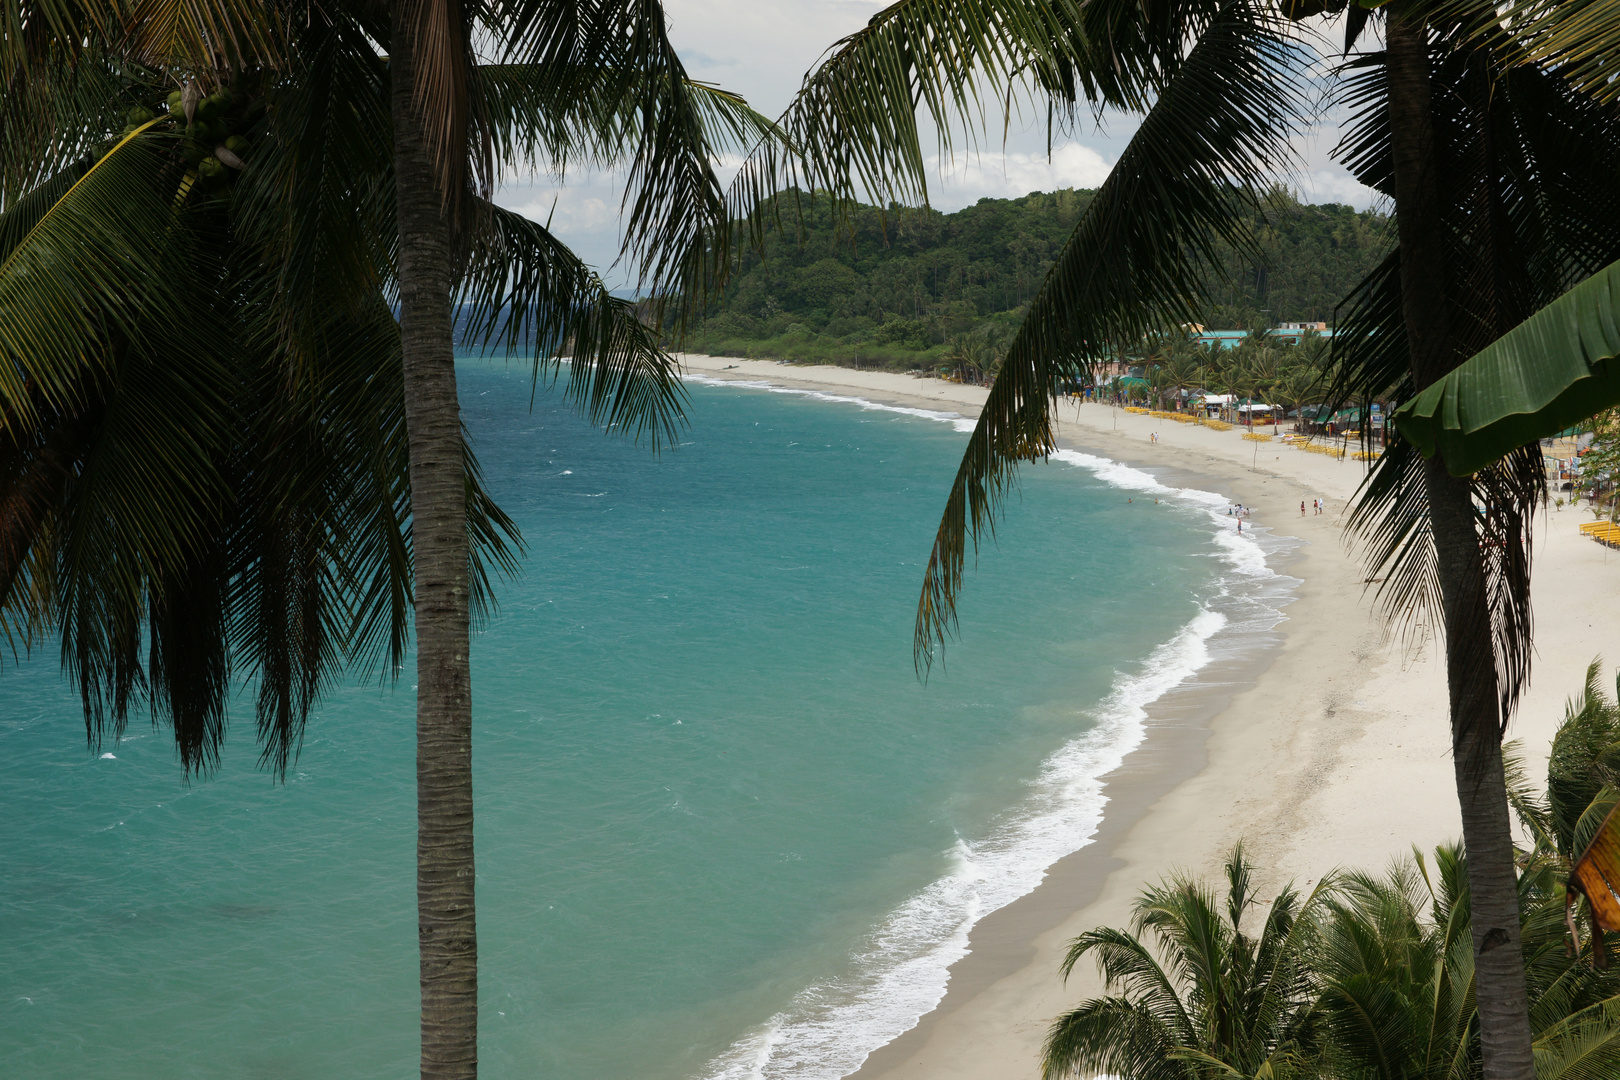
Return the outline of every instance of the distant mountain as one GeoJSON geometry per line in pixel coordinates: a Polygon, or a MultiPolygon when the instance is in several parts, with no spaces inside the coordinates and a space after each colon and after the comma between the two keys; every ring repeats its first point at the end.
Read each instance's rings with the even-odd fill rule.
{"type": "MultiPolygon", "coordinates": [[[[783,206],[785,230],[769,236],[764,257],[752,253],[687,344],[693,351],[869,365],[930,366],[941,359],[952,336],[981,331],[1000,339],[1008,336],[1095,192],[1067,189],[1015,199],[986,199],[952,214],[861,206],[840,229],[824,201],[803,200],[805,232],[798,236],[793,209],[783,206]]],[[[1203,321],[1212,328],[1246,329],[1263,323],[1332,320],[1334,307],[1383,256],[1394,239],[1389,216],[1337,204],[1307,205],[1279,188],[1265,199],[1264,258],[1256,264],[1229,252],[1224,263],[1230,281],[1212,284],[1212,304],[1203,321]]]]}

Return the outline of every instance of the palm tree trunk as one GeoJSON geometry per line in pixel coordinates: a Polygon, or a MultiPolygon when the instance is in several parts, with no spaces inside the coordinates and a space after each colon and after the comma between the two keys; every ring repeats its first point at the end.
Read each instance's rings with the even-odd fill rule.
{"type": "Polygon", "coordinates": [[[475,927],[468,560],[464,459],[453,355],[451,233],[443,212],[443,200],[412,98],[415,45],[403,15],[406,4],[395,0],[390,53],[397,209],[399,301],[410,468],[417,666],[418,902],[421,1011],[421,1077],[425,1080],[473,1080],[477,1071],[477,963],[475,927]]]}
{"type": "MultiPolygon", "coordinates": [[[[1450,476],[1439,453],[1423,464],[1431,526],[1436,545],[1445,634],[1454,764],[1468,866],[1485,1080],[1532,1080],[1534,1075],[1513,846],[1501,751],[1501,719],[1492,627],[1469,479],[1450,476]]],[[[1447,273],[1435,138],[1431,113],[1427,32],[1420,15],[1408,16],[1410,0],[1390,5],[1386,33],[1389,107],[1404,314],[1413,375],[1420,390],[1456,366],[1460,358],[1451,343],[1453,315],[1445,285],[1447,273]]]]}

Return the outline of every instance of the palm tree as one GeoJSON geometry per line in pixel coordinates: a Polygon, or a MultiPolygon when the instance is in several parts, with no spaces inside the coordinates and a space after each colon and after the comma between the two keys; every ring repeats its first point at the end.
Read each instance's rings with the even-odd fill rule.
{"type": "MultiPolygon", "coordinates": [[[[711,122],[666,35],[661,5],[628,1],[583,7],[532,0],[464,7],[445,0],[393,0],[389,32],[400,321],[413,492],[418,673],[418,889],[421,925],[424,1076],[472,1076],[476,1068],[476,943],[474,913],[468,591],[466,585],[466,531],[459,508],[460,416],[455,390],[453,298],[465,271],[460,248],[501,216],[482,196],[494,172],[497,145],[508,160],[557,164],[578,150],[630,166],[624,250],[659,304],[681,295],[690,304],[723,274],[731,222],[713,164],[711,122]],[[491,68],[478,63],[474,41],[499,52],[502,63],[491,68]],[[508,109],[516,122],[501,139],[487,127],[508,109]]],[[[638,420],[664,426],[679,416],[672,364],[657,351],[658,392],[637,402],[638,420]]],[[[747,111],[734,101],[725,120],[735,126],[747,111]]],[[[606,395],[591,404],[607,412],[606,395]]]]}
{"type": "Polygon", "coordinates": [[[1322,372],[1308,367],[1299,366],[1287,369],[1273,388],[1273,392],[1282,404],[1289,407],[1300,413],[1306,405],[1317,403],[1322,389],[1322,372]]]}
{"type": "MultiPolygon", "coordinates": [[[[1413,4],[1391,4],[1385,24],[1387,102],[1364,113],[1350,141],[1390,148],[1377,162],[1364,150],[1362,175],[1380,181],[1394,198],[1400,249],[1354,298],[1334,345],[1348,374],[1337,386],[1360,404],[1389,393],[1400,400],[1436,382],[1468,356],[1620,250],[1605,199],[1620,167],[1614,148],[1616,127],[1600,108],[1545,68],[1518,64],[1519,44],[1488,10],[1431,19],[1413,4]],[[1498,136],[1529,115],[1555,115],[1572,142],[1557,145],[1498,136]],[[1567,175],[1568,182],[1532,194],[1505,178],[1527,167],[1567,175]],[[1436,33],[1447,46],[1438,54],[1430,45],[1436,33]],[[1479,24],[1496,28],[1482,37],[1473,31],[1479,24]],[[1588,151],[1564,150],[1589,139],[1588,151]]],[[[1382,595],[1396,604],[1430,607],[1445,628],[1455,770],[1467,846],[1486,1076],[1528,1076],[1532,1066],[1508,808],[1502,784],[1501,733],[1529,669],[1529,520],[1542,496],[1544,472],[1536,449],[1466,477],[1454,476],[1441,457],[1421,461],[1406,442],[1394,442],[1375,466],[1351,523],[1371,540],[1372,561],[1389,580],[1382,595]]]]}
{"type": "Polygon", "coordinates": [[[1087,954],[1095,957],[1110,996],[1089,1000],[1058,1018],[1049,1030],[1043,1053],[1044,1078],[1080,1077],[1103,1073],[1140,1080],[1201,1080],[1205,1077],[1282,1079],[1292,1075],[1308,1076],[1318,1052],[1312,1018],[1312,990],[1307,962],[1318,909],[1329,886],[1321,885],[1302,900],[1290,885],[1281,890],[1267,910],[1257,938],[1243,931],[1243,919],[1258,904],[1253,891],[1253,871],[1239,844],[1225,862],[1228,891],[1223,905],[1202,885],[1181,875],[1141,893],[1134,906],[1131,930],[1099,928],[1072,941],[1062,968],[1065,979],[1087,954]],[[1153,947],[1142,941],[1151,932],[1153,947]]]}
{"type": "Polygon", "coordinates": [[[1153,393],[1156,405],[1161,410],[1165,408],[1166,392],[1174,392],[1177,388],[1177,381],[1175,375],[1164,360],[1160,359],[1151,363],[1146,372],[1146,376],[1153,393]]]}
{"type": "MultiPolygon", "coordinates": [[[[1466,859],[1458,846],[1437,847],[1432,868],[1420,853],[1394,863],[1386,874],[1347,873],[1324,901],[1319,935],[1308,961],[1318,993],[1315,1014],[1322,1038],[1324,1076],[1354,1076],[1361,1080],[1450,1080],[1481,1075],[1480,1014],[1476,1005],[1477,974],[1470,932],[1471,902],[1466,859]]],[[[1546,862],[1532,862],[1520,880],[1521,934],[1530,1003],[1528,1014],[1539,1080],[1609,1076],[1620,1063],[1620,977],[1594,964],[1590,957],[1570,958],[1562,910],[1562,873],[1546,862]]]]}
{"type": "Polygon", "coordinates": [[[1180,336],[1172,340],[1165,352],[1163,363],[1166,376],[1175,394],[1179,407],[1187,391],[1199,383],[1202,371],[1201,360],[1203,349],[1189,333],[1183,332],[1180,336]]]}
{"type": "MultiPolygon", "coordinates": [[[[1242,937],[1231,900],[1224,921],[1204,891],[1182,878],[1142,894],[1132,932],[1099,928],[1074,941],[1063,973],[1088,951],[1097,957],[1111,996],[1084,1003],[1055,1022],[1047,1044],[1047,1075],[1103,1070],[1126,1078],[1191,1080],[1288,1074],[1363,1080],[1472,1080],[1483,1072],[1469,877],[1462,849],[1454,844],[1394,861],[1385,874],[1339,873],[1296,910],[1284,985],[1294,986],[1288,1007],[1244,1023],[1268,996],[1256,983],[1268,966],[1244,961],[1243,948],[1265,955],[1266,947],[1242,937]],[[1140,940],[1150,926],[1158,939],[1157,954],[1140,940]]],[[[1509,755],[1513,806],[1535,847],[1523,854],[1518,896],[1537,1080],[1606,1078],[1620,1068],[1620,969],[1604,964],[1605,947],[1616,935],[1594,934],[1595,950],[1572,954],[1566,932],[1566,882],[1574,859],[1620,798],[1620,705],[1602,691],[1600,666],[1593,663],[1552,744],[1545,792],[1534,791],[1515,752],[1509,755]]],[[[1244,870],[1240,855],[1228,863],[1228,876],[1244,870]]]]}
{"type": "MultiPolygon", "coordinates": [[[[1620,337],[1613,328],[1614,292],[1620,281],[1620,261],[1591,275],[1405,404],[1394,416],[1398,429],[1428,456],[1440,450],[1452,474],[1466,476],[1542,438],[1550,437],[1620,403],[1620,383],[1614,358],[1620,355],[1620,337]]],[[[1609,0],[1576,5],[1561,0],[1539,0],[1516,7],[1515,18],[1525,48],[1518,58],[1523,63],[1557,62],[1559,71],[1599,102],[1612,103],[1617,93],[1616,45],[1620,42],[1620,6],[1609,0]]]]}
{"type": "MultiPolygon", "coordinates": [[[[1620,219],[1607,204],[1620,176],[1617,129],[1608,113],[1541,64],[1525,64],[1523,44],[1489,4],[1450,6],[1435,15],[1407,0],[1371,12],[1360,5],[1235,0],[1136,7],[1120,0],[1051,9],[976,0],[901,0],[848,40],[812,76],[800,105],[827,106],[827,119],[791,129],[813,159],[837,137],[855,144],[853,176],[885,199],[925,195],[914,121],[920,104],[949,144],[954,111],[966,111],[1008,71],[1020,71],[1061,118],[1084,101],[1140,113],[1138,131],[1060,252],[1008,351],[950,491],[919,599],[915,642],[918,667],[927,666],[951,629],[968,549],[997,514],[1016,466],[1054,449],[1051,403],[1061,387],[1082,378],[1102,342],[1138,340],[1155,326],[1185,324],[1209,302],[1201,283],[1218,272],[1220,245],[1259,256],[1239,214],[1258,206],[1273,174],[1291,161],[1288,140],[1302,122],[1306,56],[1285,20],[1343,11],[1347,53],[1377,19],[1390,46],[1352,61],[1338,74],[1355,114],[1339,153],[1360,179],[1394,199],[1401,246],[1352,296],[1337,348],[1336,397],[1405,399],[1576,280],[1620,255],[1620,219]]],[[[1528,671],[1528,526],[1542,474],[1532,452],[1467,482],[1451,481],[1397,443],[1376,464],[1356,518],[1376,567],[1392,564],[1383,598],[1395,606],[1430,605],[1445,627],[1454,755],[1469,858],[1486,1077],[1527,1078],[1532,1066],[1500,735],[1528,671]]]]}
{"type": "Polygon", "coordinates": [[[986,327],[967,334],[954,335],[949,342],[943,359],[950,363],[962,382],[976,382],[987,376],[993,376],[999,365],[1000,358],[998,345],[993,341],[991,329],[986,327]]]}
{"type": "Polygon", "coordinates": [[[1572,930],[1578,913],[1593,918],[1593,949],[1600,960],[1606,958],[1608,944],[1589,901],[1583,904],[1579,886],[1570,873],[1604,827],[1620,798],[1620,676],[1613,699],[1605,694],[1601,683],[1601,663],[1595,659],[1588,669],[1582,690],[1567,704],[1565,716],[1555,736],[1549,756],[1545,794],[1538,795],[1529,782],[1516,744],[1505,751],[1511,805],[1525,833],[1533,839],[1531,861],[1574,886],[1564,891],[1564,915],[1572,930]]]}
{"type": "Polygon", "coordinates": [[[1239,393],[1244,384],[1243,358],[1234,352],[1222,366],[1210,369],[1206,376],[1207,385],[1218,394],[1234,396],[1234,402],[1221,405],[1221,419],[1229,419],[1228,408],[1235,410],[1235,395],[1239,393]]]}
{"type": "Polygon", "coordinates": [[[570,349],[568,396],[596,422],[662,442],[680,421],[680,392],[657,332],[541,226],[491,205],[480,188],[496,163],[529,167],[580,159],[631,164],[627,248],[659,297],[686,288],[693,299],[722,271],[730,233],[710,161],[729,138],[745,148],[772,128],[735,97],[687,81],[667,41],[657,5],[595,5],[581,14],[538,4],[509,8],[398,5],[392,23],[373,5],[328,5],[320,11],[226,2],[200,32],[186,8],[30,7],[0,47],[9,88],[2,133],[0,319],[0,623],[14,646],[59,629],[65,666],[80,686],[91,740],[120,732],[130,705],[143,699],[171,724],[187,774],[215,763],[233,675],[257,673],[263,760],[280,772],[297,751],[307,710],[346,661],[401,660],[413,606],[418,638],[418,882],[424,1076],[472,1076],[476,1068],[476,939],[474,927],[468,626],[487,596],[489,563],[510,567],[511,525],[482,493],[454,400],[452,299],[470,343],[530,349],[539,375],[570,349]],[[468,45],[475,30],[506,50],[505,64],[479,64],[468,45]]]}
{"type": "Polygon", "coordinates": [[[1325,900],[1320,942],[1312,957],[1314,973],[1320,984],[1320,1018],[1327,1048],[1327,1074],[1362,1077],[1371,1080],[1445,1080],[1479,1074],[1478,1016],[1473,1006],[1474,964],[1470,938],[1467,881],[1461,851],[1455,847],[1437,848],[1434,878],[1420,855],[1414,862],[1397,862],[1384,878],[1364,873],[1347,874],[1335,894],[1325,900]]]}

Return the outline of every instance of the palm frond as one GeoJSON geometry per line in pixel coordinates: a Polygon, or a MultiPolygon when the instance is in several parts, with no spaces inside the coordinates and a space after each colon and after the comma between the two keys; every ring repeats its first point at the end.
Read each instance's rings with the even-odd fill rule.
{"type": "Polygon", "coordinates": [[[1393,418],[1401,431],[1427,455],[1440,451],[1454,475],[1470,474],[1518,448],[1553,435],[1620,402],[1620,306],[1615,291],[1620,288],[1620,262],[1598,272],[1500,338],[1463,365],[1401,406],[1393,418]]]}
{"type": "Polygon", "coordinates": [[[489,198],[494,180],[494,139],[488,128],[486,108],[476,80],[478,58],[474,50],[475,5],[465,5],[455,0],[402,0],[392,5],[393,19],[388,38],[391,78],[409,80],[410,101],[427,155],[432,164],[447,217],[461,227],[474,223],[475,206],[469,198],[489,198]]]}
{"type": "Polygon", "coordinates": [[[1522,742],[1515,740],[1503,745],[1503,760],[1504,778],[1509,804],[1523,829],[1529,834],[1533,844],[1537,848],[1556,852],[1558,845],[1553,829],[1548,802],[1538,792],[1529,775],[1522,742]]]}
{"type": "Polygon", "coordinates": [[[1288,139],[1302,106],[1293,89],[1292,74],[1304,60],[1269,13],[1244,0],[1225,4],[1177,68],[1064,247],[1010,347],[963,456],[930,556],[915,626],[914,649],[919,668],[931,665],[935,649],[954,629],[954,606],[969,549],[993,528],[1018,462],[1040,459],[1054,449],[1051,403],[1066,382],[1081,377],[1109,342],[1134,340],[1153,327],[1190,321],[1202,302],[1204,273],[1217,265],[1219,245],[1248,245],[1240,212],[1280,162],[1289,161],[1288,139]]]}
{"type": "Polygon", "coordinates": [[[1185,1042],[1194,1036],[1196,1027],[1178,990],[1174,971],[1166,968],[1143,943],[1138,935],[1112,928],[1097,928],[1078,937],[1070,943],[1060,974],[1066,980],[1079,960],[1090,953],[1097,964],[1107,989],[1121,989],[1129,999],[1149,1014],[1178,1041],[1185,1042]]]}
{"type": "Polygon", "coordinates": [[[118,142],[51,202],[26,200],[13,209],[19,221],[0,230],[17,238],[0,263],[0,349],[0,399],[7,409],[27,417],[36,395],[58,409],[73,411],[88,376],[118,340],[138,343],[151,335],[145,313],[164,305],[184,311],[188,302],[171,270],[190,237],[174,220],[172,202],[180,175],[163,149],[168,136],[145,129],[118,142]]]}
{"type": "MultiPolygon", "coordinates": [[[[487,112],[499,167],[516,170],[546,169],[561,178],[574,163],[613,169],[628,164],[641,136],[646,113],[637,97],[626,92],[621,75],[600,64],[583,71],[561,72],[540,63],[484,63],[477,68],[477,79],[487,112]]],[[[785,138],[775,122],[754,110],[742,97],[711,84],[687,79],[681,90],[699,119],[711,154],[748,153],[761,140],[785,138]]]]}
{"type": "Polygon", "coordinates": [[[1620,1000],[1610,999],[1566,1018],[1549,1029],[1539,1033],[1533,1048],[1537,1080],[1604,1080],[1620,1073],[1620,1000]]]}
{"type": "Polygon", "coordinates": [[[116,47],[120,55],[155,68],[190,70],[196,78],[211,79],[224,72],[277,67],[286,56],[288,9],[284,4],[256,0],[101,0],[84,5],[94,12],[109,45],[116,47]]]}
{"type": "Polygon", "coordinates": [[[926,203],[929,164],[919,113],[935,131],[934,151],[946,158],[992,119],[1006,123],[1018,98],[1045,109],[1055,131],[1084,103],[1144,110],[1184,59],[1184,38],[1199,36],[1221,8],[1218,3],[1202,0],[1141,6],[1116,0],[1083,4],[1060,0],[1031,4],[994,0],[902,0],[879,11],[863,29],[838,42],[807,77],[793,105],[779,122],[800,154],[796,162],[772,161],[767,151],[745,166],[734,187],[734,207],[744,216],[763,201],[748,193],[779,190],[779,185],[761,181],[779,166],[791,169],[790,180],[845,201],[861,193],[878,205],[926,203]]]}
{"type": "Polygon", "coordinates": [[[307,322],[310,334],[324,333],[327,314],[335,304],[347,304],[358,319],[366,319],[377,292],[392,281],[397,236],[392,178],[392,135],[387,64],[376,53],[363,23],[345,18],[315,18],[298,27],[282,78],[266,81],[257,88],[262,95],[246,134],[248,166],[235,183],[233,231],[244,252],[238,258],[251,261],[275,278],[275,289],[263,299],[273,307],[275,324],[293,356],[304,350],[296,342],[307,322]]]}
{"type": "Polygon", "coordinates": [[[1611,0],[1590,0],[1581,4],[1559,3],[1554,0],[1522,0],[1512,7],[1512,14],[1531,58],[1557,65],[1563,75],[1586,93],[1601,101],[1613,101],[1620,90],[1615,78],[1620,60],[1620,7],[1611,0]]]}
{"type": "Polygon", "coordinates": [[[626,166],[627,180],[622,206],[623,257],[631,264],[642,287],[657,301],[660,314],[671,299],[677,332],[694,306],[702,304],[723,279],[731,226],[724,191],[713,169],[718,151],[765,133],[776,142],[777,129],[751,114],[743,100],[691,80],[668,37],[662,5],[656,0],[615,0],[593,4],[555,4],[537,0],[504,0],[491,6],[488,22],[502,41],[501,63],[487,68],[492,132],[510,123],[516,129],[496,136],[504,152],[544,150],[552,157],[546,166],[560,168],[573,153],[626,166]]]}
{"type": "Polygon", "coordinates": [[[7,72],[0,101],[0,208],[8,209],[19,198],[82,161],[90,160],[126,124],[128,111],[134,106],[154,104],[158,95],[143,72],[108,62],[99,48],[87,49],[70,58],[59,55],[64,46],[53,40],[50,51],[33,62],[20,64],[7,72]]]}
{"type": "Polygon", "coordinates": [[[1058,1080],[1069,1077],[1082,1078],[1100,1074],[1131,1077],[1135,1080],[1186,1080],[1187,1070],[1173,1055],[1179,1040],[1137,1004],[1125,997],[1107,997],[1088,1001],[1054,1020],[1043,1043],[1042,1080],[1058,1080]]]}
{"type": "Polygon", "coordinates": [[[555,376],[564,354],[571,355],[566,395],[596,424],[648,439],[655,448],[672,443],[684,419],[681,403],[685,396],[674,360],[660,345],[656,330],[641,321],[635,304],[612,295],[594,272],[540,224],[501,207],[485,207],[486,228],[474,238],[470,265],[461,285],[464,342],[479,347],[495,346],[509,352],[526,351],[531,355],[537,381],[545,371],[555,376]]]}

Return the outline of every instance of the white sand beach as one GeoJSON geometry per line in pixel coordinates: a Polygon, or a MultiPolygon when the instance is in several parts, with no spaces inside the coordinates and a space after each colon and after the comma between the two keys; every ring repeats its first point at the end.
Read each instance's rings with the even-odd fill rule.
{"type": "MultiPolygon", "coordinates": [[[[1107,779],[1108,811],[1094,842],[1054,866],[1039,889],[980,922],[939,1006],[902,1037],[873,1054],[857,1074],[863,1080],[991,1080],[1038,1075],[1039,1044],[1052,1017],[1100,988],[1089,965],[1064,986],[1057,974],[1066,943],[1086,928],[1127,923],[1129,902],[1141,886],[1179,867],[1214,878],[1224,854],[1239,838],[1275,885],[1289,878],[1307,886],[1335,867],[1379,868],[1414,844],[1424,849],[1461,835],[1449,749],[1443,659],[1431,634],[1393,631],[1380,615],[1358,555],[1345,544],[1342,512],[1363,475],[1364,464],[1095,405],[1064,407],[1060,439],[1067,445],[1217,492],[1253,509],[1253,522],[1307,542],[1281,569],[1303,581],[1280,627],[1281,646],[1249,669],[1213,673],[1220,690],[1169,696],[1152,708],[1148,742],[1107,779]],[[1326,514],[1308,512],[1315,498],[1326,500],[1326,514]]],[[[1533,582],[1536,652],[1533,678],[1508,735],[1522,742],[1534,776],[1542,774],[1549,740],[1593,657],[1604,657],[1606,685],[1620,659],[1620,554],[1578,534],[1587,512],[1549,507],[1536,526],[1533,582]]],[[[681,358],[690,371],[712,377],[755,380],[975,415],[986,390],[892,373],[691,355],[681,358]]]]}

